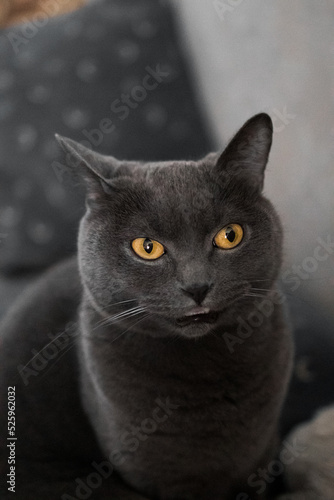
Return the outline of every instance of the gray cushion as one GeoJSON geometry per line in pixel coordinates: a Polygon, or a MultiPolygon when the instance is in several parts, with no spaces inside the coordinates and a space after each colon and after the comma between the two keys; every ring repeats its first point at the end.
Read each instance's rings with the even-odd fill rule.
{"type": "Polygon", "coordinates": [[[176,36],[172,12],[165,2],[154,0],[104,0],[92,2],[78,11],[49,20],[40,28],[34,23],[13,27],[1,32],[0,44],[0,233],[4,234],[0,248],[0,269],[5,273],[9,273],[42,268],[70,253],[75,251],[77,226],[83,211],[83,193],[73,183],[62,166],[63,158],[54,138],[55,131],[79,141],[86,140],[97,150],[120,158],[156,160],[190,158],[197,158],[210,150],[211,145],[196,104],[190,78],[176,36]],[[129,105],[119,101],[127,99],[126,94],[131,94],[129,105]]]}

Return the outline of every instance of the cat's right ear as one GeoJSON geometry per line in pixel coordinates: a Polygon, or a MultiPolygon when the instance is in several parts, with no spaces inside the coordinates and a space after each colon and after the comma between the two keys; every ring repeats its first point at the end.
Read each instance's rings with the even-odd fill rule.
{"type": "Polygon", "coordinates": [[[83,179],[86,185],[88,199],[98,199],[106,193],[112,192],[113,186],[113,177],[119,163],[119,161],[112,157],[99,154],[75,141],[56,134],[56,139],[62,148],[65,154],[65,160],[68,167],[73,170],[75,175],[83,179]]]}
{"type": "Polygon", "coordinates": [[[265,168],[267,164],[272,142],[273,126],[271,118],[264,112],[254,116],[245,123],[229,143],[219,158],[217,164],[219,171],[226,173],[235,179],[244,183],[251,189],[257,191],[261,191],[263,187],[265,168]]]}

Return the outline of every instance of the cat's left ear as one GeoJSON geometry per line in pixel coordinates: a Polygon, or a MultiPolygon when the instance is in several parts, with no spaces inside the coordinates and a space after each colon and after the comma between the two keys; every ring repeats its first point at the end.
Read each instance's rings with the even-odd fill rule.
{"type": "Polygon", "coordinates": [[[111,190],[113,186],[113,180],[114,174],[120,162],[111,156],[105,156],[97,153],[77,142],[73,140],[60,136],[56,133],[56,139],[64,151],[67,166],[79,177],[83,179],[86,185],[88,194],[88,198],[97,198],[102,194],[111,190]]]}
{"type": "Polygon", "coordinates": [[[248,184],[253,189],[261,191],[263,187],[264,179],[264,173],[272,143],[273,127],[271,118],[266,113],[261,113],[249,119],[237,133],[230,142],[219,158],[217,164],[218,172],[225,172],[248,184]]]}

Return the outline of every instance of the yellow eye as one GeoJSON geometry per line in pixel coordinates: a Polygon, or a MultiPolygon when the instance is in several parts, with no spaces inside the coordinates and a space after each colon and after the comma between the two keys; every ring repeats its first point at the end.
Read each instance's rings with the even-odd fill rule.
{"type": "Polygon", "coordinates": [[[148,260],[155,260],[162,256],[165,252],[163,245],[156,241],[148,238],[138,238],[132,241],[132,248],[137,255],[142,258],[148,260]]]}
{"type": "Polygon", "coordinates": [[[220,230],[217,234],[214,239],[214,244],[218,247],[224,249],[231,249],[235,247],[242,241],[243,237],[243,231],[242,227],[238,224],[231,224],[227,226],[220,230]]]}

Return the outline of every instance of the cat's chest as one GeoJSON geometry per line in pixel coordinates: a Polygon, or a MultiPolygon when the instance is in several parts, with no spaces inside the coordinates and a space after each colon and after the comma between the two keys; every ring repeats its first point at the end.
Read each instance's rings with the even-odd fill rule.
{"type": "Polygon", "coordinates": [[[221,477],[222,472],[232,474],[236,457],[238,461],[238,469],[244,470],[250,462],[260,433],[264,439],[273,430],[257,423],[266,421],[261,414],[269,409],[264,407],[267,397],[266,385],[272,382],[268,377],[265,384],[259,370],[242,374],[242,361],[227,359],[223,349],[217,346],[213,349],[204,344],[193,349],[176,350],[166,347],[165,351],[149,352],[149,348],[143,350],[129,345],[101,349],[90,345],[89,354],[91,363],[91,371],[86,383],[90,388],[91,418],[104,451],[122,474],[137,487],[141,487],[142,478],[153,477],[156,484],[162,484],[161,470],[164,475],[163,485],[185,477],[221,477]],[[255,414],[254,410],[257,405],[262,409],[255,414]]]}
{"type": "Polygon", "coordinates": [[[90,353],[94,366],[92,373],[98,382],[99,388],[106,398],[115,409],[115,414],[124,412],[123,418],[127,420],[129,414],[138,423],[138,419],[148,417],[159,405],[158,400],[169,400],[171,405],[177,406],[182,411],[193,415],[194,421],[200,421],[202,417],[208,420],[207,411],[209,410],[213,421],[220,416],[225,416],[228,407],[234,408],[236,404],[234,397],[241,389],[242,382],[240,372],[237,380],[234,374],[235,369],[226,358],[224,348],[218,349],[208,349],[207,345],[202,348],[185,346],[181,343],[179,349],[166,343],[156,344],[156,350],[151,344],[145,345],[133,345],[126,343],[117,346],[113,345],[108,349],[92,346],[90,353]]]}
{"type": "Polygon", "coordinates": [[[172,370],[160,376],[156,373],[143,373],[132,368],[131,371],[120,369],[114,378],[108,392],[110,405],[115,421],[123,428],[129,428],[129,426],[138,426],[142,429],[152,427],[157,434],[165,434],[171,436],[179,434],[196,434],[205,428],[207,432],[212,432],[219,434],[221,430],[221,422],[232,416],[236,411],[236,404],[230,393],[230,389],[222,374],[221,378],[212,378],[209,373],[205,378],[196,373],[189,379],[172,370]]]}
{"type": "Polygon", "coordinates": [[[142,491],[148,491],[160,498],[162,493],[181,499],[184,489],[189,492],[191,487],[198,489],[198,479],[204,477],[221,476],[221,471],[231,469],[231,433],[227,430],[237,413],[236,407],[224,399],[225,390],[223,380],[213,380],[209,372],[206,379],[194,373],[192,377],[181,377],[182,370],[171,370],[163,376],[159,371],[147,371],[134,363],[120,362],[119,356],[113,368],[109,370],[110,377],[109,382],[103,386],[92,415],[93,423],[105,454],[127,482],[142,491]],[[185,476],[191,478],[192,486],[184,484],[185,476]],[[157,489],[150,491],[152,482],[157,489]]]}
{"type": "Polygon", "coordinates": [[[196,341],[166,341],[133,335],[128,337],[115,335],[115,341],[101,342],[81,342],[82,386],[85,406],[105,456],[114,464],[116,470],[135,488],[155,498],[171,499],[236,498],[231,493],[266,460],[276,431],[277,417],[284,393],[290,365],[289,343],[283,331],[276,330],[269,335],[256,334],[236,352],[230,352],[220,336],[212,335],[196,341]]]}

